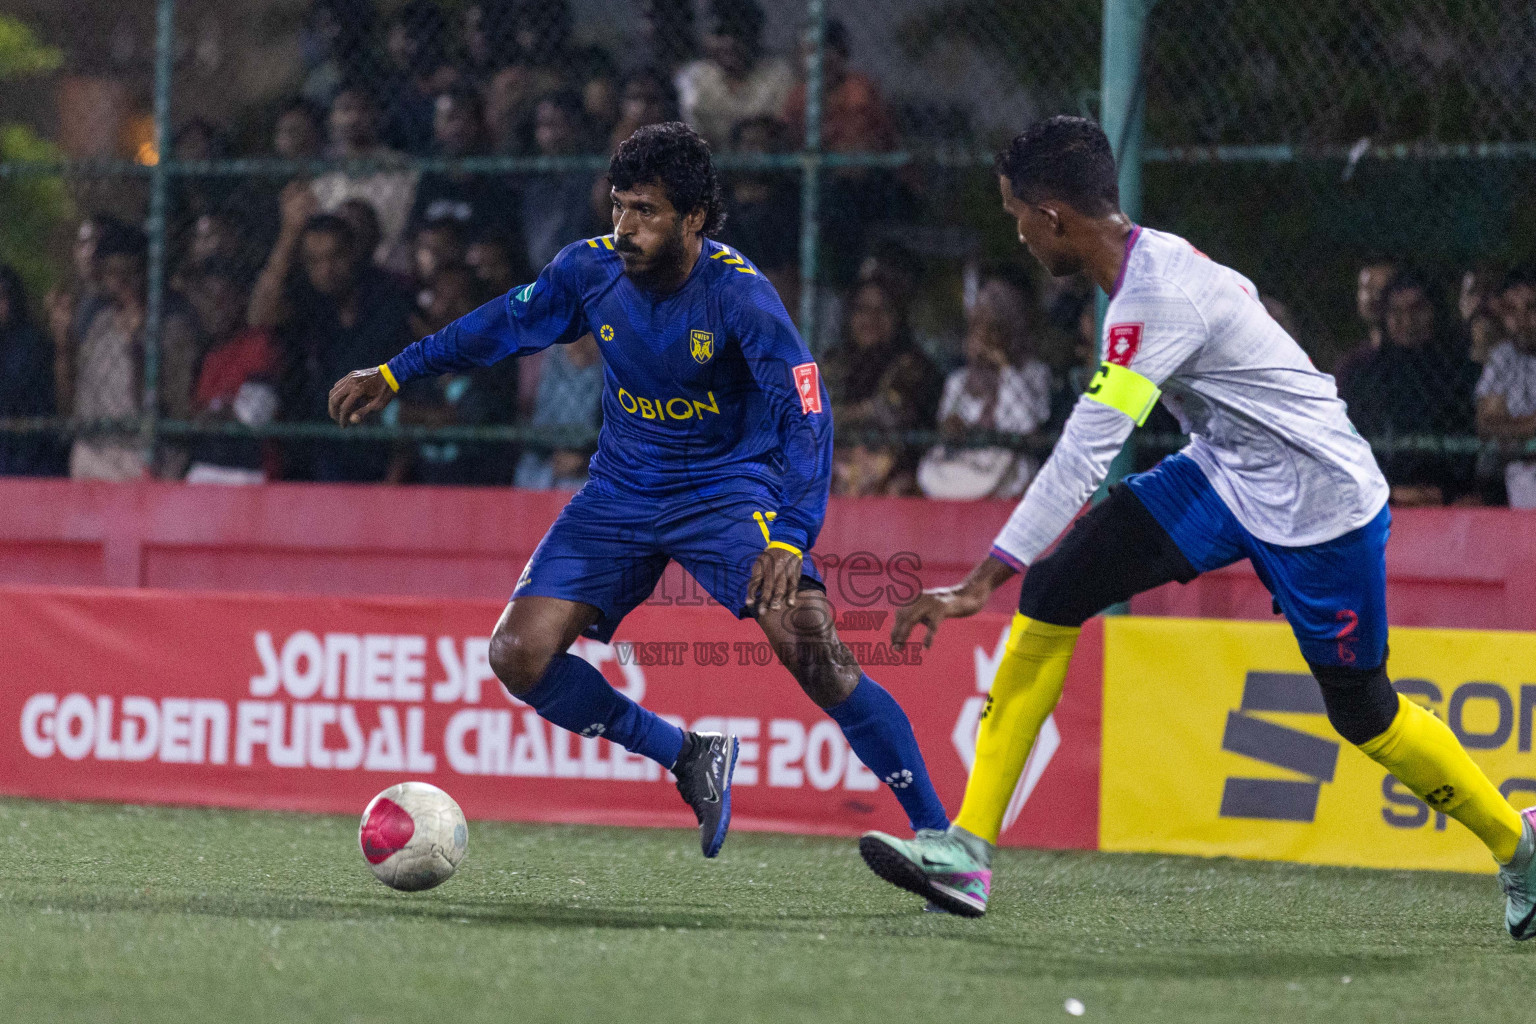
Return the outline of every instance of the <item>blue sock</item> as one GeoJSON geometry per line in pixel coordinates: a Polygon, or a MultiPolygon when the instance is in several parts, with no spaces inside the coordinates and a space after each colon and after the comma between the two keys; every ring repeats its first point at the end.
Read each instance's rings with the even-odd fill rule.
{"type": "Polygon", "coordinates": [[[669,770],[675,765],[684,743],[684,732],[616,691],[595,667],[575,655],[565,653],[554,658],[537,685],[521,697],[547,721],[582,736],[599,736],[619,744],[631,752],[648,757],[669,770]]]}
{"type": "Polygon", "coordinates": [[[826,711],[839,725],[855,754],[891,789],[907,814],[913,829],[947,829],[949,823],[941,802],[931,782],[909,720],[897,701],[882,687],[866,674],[861,674],[860,682],[844,702],[826,711]]]}

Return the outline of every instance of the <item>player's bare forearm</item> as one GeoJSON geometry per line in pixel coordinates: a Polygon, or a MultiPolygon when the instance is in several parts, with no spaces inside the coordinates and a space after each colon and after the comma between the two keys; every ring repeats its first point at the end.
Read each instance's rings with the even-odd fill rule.
{"type": "Polygon", "coordinates": [[[1011,565],[990,554],[975,566],[960,585],[960,589],[967,589],[981,596],[984,601],[990,597],[993,591],[1013,577],[1018,572],[1011,565]]]}
{"type": "Polygon", "coordinates": [[[931,647],[942,620],[953,617],[969,617],[984,608],[995,589],[1016,574],[1016,569],[990,554],[957,585],[926,590],[912,603],[898,610],[891,634],[893,644],[900,646],[905,644],[918,623],[926,628],[924,647],[931,647]]]}

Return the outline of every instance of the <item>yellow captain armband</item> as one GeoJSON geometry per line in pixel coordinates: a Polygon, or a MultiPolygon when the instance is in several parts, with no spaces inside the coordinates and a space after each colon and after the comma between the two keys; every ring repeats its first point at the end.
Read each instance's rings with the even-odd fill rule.
{"type": "Polygon", "coordinates": [[[767,548],[771,549],[775,548],[788,551],[799,557],[803,558],[803,552],[796,547],[787,543],[780,541],[771,541],[767,544],[767,548]]]}
{"type": "Polygon", "coordinates": [[[382,377],[393,392],[398,393],[401,388],[395,376],[386,363],[378,365],[378,370],[382,377]]]}
{"type": "Polygon", "coordinates": [[[1105,361],[1101,364],[1084,393],[1084,397],[1122,412],[1131,418],[1137,427],[1143,425],[1161,395],[1161,390],[1153,381],[1125,367],[1105,361]]]}

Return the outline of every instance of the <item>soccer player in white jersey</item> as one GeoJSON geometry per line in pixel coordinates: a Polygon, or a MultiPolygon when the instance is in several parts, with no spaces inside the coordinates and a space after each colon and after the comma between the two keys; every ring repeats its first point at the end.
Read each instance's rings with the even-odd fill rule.
{"type": "Polygon", "coordinates": [[[1385,547],[1389,531],[1388,488],[1365,441],[1353,429],[1333,383],[1266,312],[1250,280],[1210,260],[1180,237],[1134,225],[1119,209],[1116,170],[1108,141],[1097,123],[1060,116],[1032,125],[997,160],[1003,204],[1025,246],[1055,276],[1086,273],[1109,294],[1103,363],[1066,423],[1061,440],[984,558],[958,586],[927,591],[898,614],[891,639],[902,645],[920,622],[930,645],[942,620],[980,611],[996,587],[1023,571],[1019,608],[980,723],[974,765],[959,814],[948,832],[926,831],[909,841],[869,832],[860,850],[875,873],[953,913],[979,917],[990,893],[990,855],[1024,764],[1043,721],[1058,701],[1080,627],[1091,615],[1149,589],[1248,558],[1285,615],[1318,682],[1332,726],[1430,805],[1469,827],[1496,857],[1507,898],[1506,927],[1516,939],[1536,936],[1536,811],[1514,809],[1471,760],[1445,724],[1394,690],[1386,673],[1385,547]],[[1185,449],[1114,488],[1045,553],[1104,480],[1111,460],[1160,397],[1192,439],[1185,449]]]}

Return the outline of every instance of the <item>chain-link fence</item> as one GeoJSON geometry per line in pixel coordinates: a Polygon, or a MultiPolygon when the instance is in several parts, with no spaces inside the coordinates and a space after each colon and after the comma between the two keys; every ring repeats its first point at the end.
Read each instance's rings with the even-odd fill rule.
{"type": "MultiPolygon", "coordinates": [[[[606,157],[639,125],[682,117],[710,138],[724,173],[729,219],[721,239],[745,251],[779,290],[827,372],[839,427],[836,489],[845,493],[1016,494],[1039,462],[1093,364],[1094,296],[1085,281],[1048,281],[1030,266],[999,209],[990,155],[1030,120],[1058,112],[1103,116],[1125,158],[1127,205],[1255,279],[1276,314],[1339,384],[1405,500],[1503,500],[1503,453],[1536,408],[1536,370],[1526,373],[1521,266],[1530,253],[1536,17],[1512,0],[1429,0],[1423,3],[1090,0],[1024,5],[991,0],[569,0],[207,0],[88,0],[68,6],[22,0],[0,25],[0,259],[19,270],[5,332],[13,383],[0,387],[0,471],[224,480],[325,479],[572,486],[600,425],[601,356],[592,338],[498,368],[416,385],[379,425],[343,433],[324,420],[329,384],[533,276],[564,244],[607,231],[606,157]],[[1477,417],[1479,393],[1504,396],[1504,421],[1477,417]],[[33,342],[15,342],[20,307],[31,309],[33,342]]],[[[1142,432],[1142,463],[1179,441],[1167,419],[1142,432]]]]}
{"type": "Polygon", "coordinates": [[[1400,501],[1503,501],[1508,444],[1531,432],[1507,430],[1482,404],[1529,416],[1524,349],[1536,352],[1536,325],[1521,313],[1534,296],[1523,268],[1536,254],[1528,200],[1536,183],[1536,141],[1530,116],[1536,78],[1536,22],[1529,5],[1495,0],[1343,4],[1311,0],[1283,6],[1238,0],[1218,4],[1164,0],[1151,13],[1146,66],[1146,220],[1186,235],[1214,257],[1246,272],[1319,365],[1334,373],[1359,430],[1371,437],[1400,501]]]}

